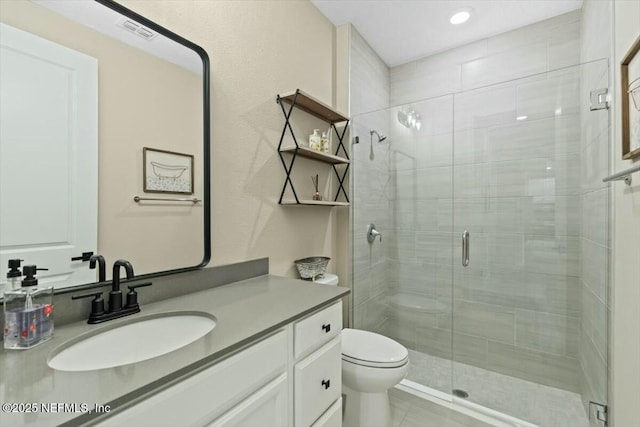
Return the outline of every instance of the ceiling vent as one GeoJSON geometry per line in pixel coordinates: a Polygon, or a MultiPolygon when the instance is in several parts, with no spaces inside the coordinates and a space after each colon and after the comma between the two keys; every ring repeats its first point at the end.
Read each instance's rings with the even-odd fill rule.
{"type": "Polygon", "coordinates": [[[147,40],[151,40],[157,36],[157,33],[128,18],[122,18],[117,25],[121,28],[142,38],[147,40]]]}

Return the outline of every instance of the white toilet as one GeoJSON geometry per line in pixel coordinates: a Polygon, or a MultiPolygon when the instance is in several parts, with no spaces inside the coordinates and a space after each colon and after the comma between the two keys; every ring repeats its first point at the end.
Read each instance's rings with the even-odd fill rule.
{"type": "MultiPolygon", "coordinates": [[[[342,352],[342,390],[344,397],[344,412],[343,427],[386,427],[391,425],[390,408],[388,394],[388,390],[398,384],[405,376],[408,370],[409,362],[407,349],[396,341],[379,334],[362,330],[344,328],[341,334],[342,352]]],[[[331,274],[325,274],[323,278],[315,279],[316,283],[332,285],[338,285],[338,276],[331,274]]]]}

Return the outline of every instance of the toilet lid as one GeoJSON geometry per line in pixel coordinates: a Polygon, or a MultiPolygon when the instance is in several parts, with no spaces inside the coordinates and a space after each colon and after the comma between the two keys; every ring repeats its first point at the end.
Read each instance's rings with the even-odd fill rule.
{"type": "Polygon", "coordinates": [[[406,364],[408,360],[408,352],[406,348],[397,342],[389,338],[379,334],[367,331],[346,328],[342,330],[341,338],[342,346],[342,359],[359,365],[375,367],[397,367],[406,364]]]}

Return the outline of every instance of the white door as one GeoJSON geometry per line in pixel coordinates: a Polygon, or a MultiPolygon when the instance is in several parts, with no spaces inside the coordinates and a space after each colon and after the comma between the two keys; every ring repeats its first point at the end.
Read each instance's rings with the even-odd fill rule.
{"type": "Polygon", "coordinates": [[[71,261],[71,258],[97,249],[97,164],[98,146],[97,123],[98,102],[97,82],[98,64],[96,59],[63,46],[4,24],[0,24],[0,282],[6,281],[4,271],[8,259],[17,258],[25,260],[24,264],[33,264],[50,270],[38,275],[41,283],[52,282],[59,287],[96,281],[95,270],[89,270],[87,262],[71,261]]]}

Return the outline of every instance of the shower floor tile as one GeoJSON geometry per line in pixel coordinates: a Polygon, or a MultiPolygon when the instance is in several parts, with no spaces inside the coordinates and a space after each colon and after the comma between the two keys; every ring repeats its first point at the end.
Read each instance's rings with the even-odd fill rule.
{"type": "Polygon", "coordinates": [[[389,392],[392,418],[392,427],[491,427],[490,425],[456,411],[435,403],[420,398],[400,390],[392,388],[389,392]]]}
{"type": "Polygon", "coordinates": [[[452,366],[451,361],[409,349],[410,366],[407,379],[450,394],[452,388],[461,389],[469,393],[468,400],[475,403],[544,427],[590,427],[579,394],[535,383],[462,363],[453,362],[453,384],[451,384],[452,366]]]}

